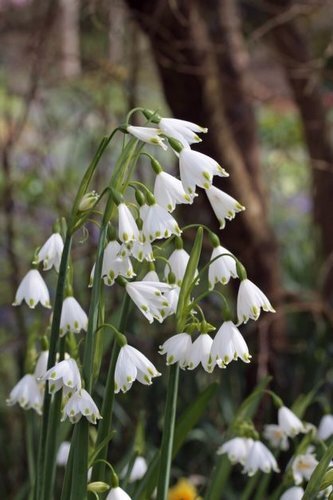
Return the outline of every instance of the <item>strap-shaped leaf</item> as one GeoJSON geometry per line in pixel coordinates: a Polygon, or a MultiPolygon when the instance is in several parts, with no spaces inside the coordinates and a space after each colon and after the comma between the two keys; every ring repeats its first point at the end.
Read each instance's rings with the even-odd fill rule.
{"type": "Polygon", "coordinates": [[[324,454],[314,471],[306,488],[303,496],[303,500],[310,500],[314,499],[320,490],[321,485],[324,477],[327,472],[330,463],[333,457],[333,442],[327,449],[324,454]]]}

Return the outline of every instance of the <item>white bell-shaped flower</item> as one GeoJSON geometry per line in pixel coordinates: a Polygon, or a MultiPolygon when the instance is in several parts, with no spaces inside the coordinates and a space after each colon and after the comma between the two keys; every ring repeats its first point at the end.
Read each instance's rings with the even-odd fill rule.
{"type": "Polygon", "coordinates": [[[160,129],[147,127],[133,126],[128,126],[127,131],[132,135],[143,142],[154,145],[160,146],[163,150],[167,150],[167,146],[164,142],[164,139],[160,137],[161,132],[160,129]]]}
{"type": "Polygon", "coordinates": [[[129,482],[132,483],[141,479],[145,474],[148,468],[147,463],[144,457],[138,455],[135,459],[129,478],[129,482]]]}
{"type": "Polygon", "coordinates": [[[49,308],[51,307],[49,293],[46,285],[41,275],[38,270],[32,268],[25,276],[22,280],[20,284],[16,293],[15,300],[12,305],[16,306],[21,304],[23,299],[30,308],[34,309],[36,305],[40,302],[44,307],[49,308]]]}
{"type": "Polygon", "coordinates": [[[38,358],[35,366],[34,375],[37,380],[42,378],[45,374],[47,370],[47,365],[48,361],[49,351],[46,350],[41,352],[38,358]]]}
{"type": "MultiPolygon", "coordinates": [[[[120,245],[117,241],[114,240],[109,242],[105,248],[103,256],[102,273],[102,277],[106,285],[111,286],[114,284],[115,280],[119,275],[127,278],[133,278],[135,275],[131,261],[128,255],[129,251],[124,245],[120,245]]],[[[90,277],[89,287],[92,287],[95,270],[95,266],[94,264],[90,277]]]]}
{"type": "Polygon", "coordinates": [[[217,450],[217,454],[227,454],[229,459],[232,464],[239,463],[243,465],[245,464],[250,449],[254,441],[250,438],[236,437],[226,442],[217,450]]]}
{"type": "Polygon", "coordinates": [[[296,485],[301,484],[304,480],[308,481],[310,478],[314,470],[318,464],[318,462],[313,453],[309,452],[308,453],[297,455],[293,461],[291,466],[292,470],[293,477],[296,485]]]}
{"type": "Polygon", "coordinates": [[[76,423],[80,420],[82,416],[86,417],[90,423],[95,424],[97,420],[102,418],[96,405],[92,398],[89,394],[85,389],[80,389],[73,394],[68,400],[65,405],[63,409],[63,413],[61,421],[64,421],[67,417],[72,424],[76,423]]]}
{"type": "Polygon", "coordinates": [[[225,219],[232,220],[238,212],[245,210],[245,208],[239,202],[229,195],[214,186],[210,186],[206,191],[206,193],[212,208],[218,220],[220,225],[220,229],[223,229],[225,226],[225,219]]]}
{"type": "Polygon", "coordinates": [[[146,317],[151,324],[155,318],[162,323],[166,316],[166,309],[170,305],[165,296],[166,292],[170,291],[172,287],[165,283],[146,281],[138,281],[126,284],[126,291],[145,317],[146,317]]]}
{"type": "Polygon", "coordinates": [[[115,280],[118,276],[122,276],[127,278],[131,278],[135,276],[135,275],[131,261],[128,255],[128,250],[123,246],[125,245],[121,245],[116,241],[114,240],[109,242],[105,248],[103,257],[102,272],[102,276],[105,284],[109,286],[114,284],[115,280]]]}
{"type": "Polygon", "coordinates": [[[185,192],[182,182],[178,179],[164,171],[162,171],[155,177],[154,191],[154,195],[158,204],[170,212],[174,211],[177,204],[192,204],[195,196],[185,192]]]}
{"type": "Polygon", "coordinates": [[[267,447],[260,441],[253,441],[253,442],[248,452],[247,458],[244,465],[243,472],[244,473],[248,474],[248,476],[253,476],[256,472],[260,470],[265,473],[268,473],[272,471],[279,472],[279,468],[275,458],[267,447]]]}
{"type": "Polygon", "coordinates": [[[78,333],[82,330],[86,332],[88,323],[88,319],[87,315],[75,298],[71,296],[64,298],[62,309],[60,324],[60,335],[61,337],[68,333],[78,333]]]}
{"type": "Polygon", "coordinates": [[[215,160],[204,154],[190,149],[191,148],[183,148],[179,154],[179,161],[180,177],[183,185],[186,192],[192,194],[196,191],[196,186],[206,189],[210,188],[214,175],[226,177],[229,175],[215,160]]]}
{"type": "Polygon", "coordinates": [[[111,489],[106,498],[106,500],[131,500],[131,498],[123,489],[118,486],[119,487],[111,488],[111,489]]]}
{"type": "Polygon", "coordinates": [[[145,238],[150,241],[163,238],[169,238],[173,234],[180,236],[181,231],[175,218],[164,208],[156,203],[149,205],[143,205],[140,209],[140,216],[143,222],[142,232],[145,238]]]}
{"type": "Polygon", "coordinates": [[[164,135],[174,138],[182,143],[184,147],[188,147],[190,144],[195,143],[201,142],[201,140],[197,133],[206,133],[208,129],[200,126],[192,122],[187,121],[179,119],[169,118],[162,118],[158,123],[159,127],[164,135]]]}
{"type": "Polygon", "coordinates": [[[216,361],[212,358],[211,353],[211,349],[213,341],[209,334],[204,333],[199,335],[197,339],[193,343],[188,355],[188,363],[187,367],[190,371],[194,369],[201,363],[202,367],[209,373],[211,373],[215,367],[216,361]]]}
{"type": "Polygon", "coordinates": [[[246,363],[249,363],[251,358],[246,342],[238,329],[232,321],[225,321],[220,328],[214,338],[211,350],[211,358],[221,367],[225,367],[233,360],[240,359],[246,363]]]}
{"type": "Polygon", "coordinates": [[[295,437],[297,434],[305,432],[304,426],[302,422],[291,410],[284,406],[278,409],[278,424],[285,432],[288,435],[286,436],[295,437]]]}
{"type": "MultiPolygon", "coordinates": [[[[181,286],[188,262],[190,257],[188,253],[182,248],[176,248],[169,257],[168,260],[170,267],[168,266],[165,267],[164,272],[165,277],[167,278],[171,267],[171,271],[175,274],[177,286],[181,286]]],[[[198,274],[198,272],[195,273],[198,274]]]]}
{"type": "Polygon", "coordinates": [[[50,270],[54,265],[55,271],[59,272],[60,263],[64,245],[62,237],[59,233],[53,233],[48,239],[40,249],[37,254],[37,259],[32,263],[37,264],[43,261],[43,270],[50,270]]]}
{"type": "Polygon", "coordinates": [[[73,358],[69,358],[61,361],[54,366],[49,369],[41,379],[49,381],[49,392],[54,393],[61,389],[65,389],[65,393],[72,392],[81,389],[81,378],[79,370],[76,362],[73,358]]]}
{"type": "Polygon", "coordinates": [[[328,414],[323,416],[319,424],[317,433],[317,437],[322,440],[326,440],[333,435],[333,415],[328,414]]]}
{"type": "Polygon", "coordinates": [[[304,489],[298,486],[293,486],[284,492],[280,498],[280,500],[302,500],[304,493],[304,489]]]}
{"type": "Polygon", "coordinates": [[[70,449],[71,443],[67,441],[65,441],[60,444],[57,454],[56,458],[56,462],[58,466],[66,466],[68,460],[70,449]]]}
{"type": "Polygon", "coordinates": [[[139,237],[138,241],[134,241],[130,249],[132,256],[140,262],[142,262],[145,260],[149,262],[153,262],[155,260],[151,243],[148,239],[144,237],[144,236],[141,230],[139,233],[139,237]]]}
{"type": "Polygon", "coordinates": [[[217,283],[220,282],[225,285],[229,282],[230,278],[237,278],[236,264],[235,259],[231,256],[232,254],[226,249],[220,245],[214,248],[210,260],[213,261],[209,266],[208,279],[209,285],[209,289],[212,290],[217,283]]]}
{"type": "Polygon", "coordinates": [[[247,278],[241,281],[239,288],[237,300],[237,311],[238,321],[246,323],[249,318],[256,320],[259,318],[261,308],[267,312],[275,312],[268,299],[264,293],[253,283],[247,278]]]}
{"type": "Polygon", "coordinates": [[[192,342],[190,334],[184,332],[175,335],[171,337],[162,344],[159,348],[159,353],[162,355],[166,354],[166,364],[170,365],[178,362],[180,367],[184,369],[187,366],[192,346],[192,342]]]}
{"type": "Polygon", "coordinates": [[[285,431],[279,425],[273,424],[269,424],[264,426],[263,437],[267,440],[272,447],[277,449],[286,450],[289,448],[289,444],[288,437],[285,431]]]}
{"type": "Polygon", "coordinates": [[[125,203],[120,203],[118,206],[118,229],[119,239],[123,242],[127,244],[133,241],[137,241],[139,238],[139,230],[136,223],[134,218],[128,207],[127,207],[125,203]]]}
{"type": "Polygon", "coordinates": [[[26,374],[14,387],[11,391],[9,397],[6,401],[7,405],[11,406],[17,403],[24,409],[27,410],[33,408],[38,414],[42,414],[42,394],[39,387],[35,377],[31,374],[26,374]]]}
{"type": "Polygon", "coordinates": [[[156,369],[155,367],[140,351],[133,347],[126,344],[120,350],[116,364],[115,371],[115,393],[121,391],[124,393],[130,389],[134,381],[136,380],[145,385],[151,385],[153,378],[161,375],[156,369]]]}

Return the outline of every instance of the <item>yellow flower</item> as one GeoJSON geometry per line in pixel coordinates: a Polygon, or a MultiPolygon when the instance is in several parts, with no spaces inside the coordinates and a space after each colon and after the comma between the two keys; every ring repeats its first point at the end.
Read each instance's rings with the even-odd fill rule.
{"type": "Polygon", "coordinates": [[[196,489],[192,483],[186,479],[182,478],[176,484],[176,485],[169,489],[168,500],[199,500],[196,489]]]}

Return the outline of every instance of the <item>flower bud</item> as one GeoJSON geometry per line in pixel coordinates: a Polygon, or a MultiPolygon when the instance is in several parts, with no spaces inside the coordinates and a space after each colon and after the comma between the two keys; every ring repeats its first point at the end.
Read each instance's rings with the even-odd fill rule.
{"type": "Polygon", "coordinates": [[[94,191],[87,193],[82,197],[78,207],[80,211],[86,211],[91,209],[95,204],[99,197],[99,194],[94,191]]]}
{"type": "Polygon", "coordinates": [[[92,482],[87,485],[87,489],[89,492],[98,493],[103,493],[107,491],[110,487],[107,483],[100,481],[94,481],[96,482],[92,482]]]}

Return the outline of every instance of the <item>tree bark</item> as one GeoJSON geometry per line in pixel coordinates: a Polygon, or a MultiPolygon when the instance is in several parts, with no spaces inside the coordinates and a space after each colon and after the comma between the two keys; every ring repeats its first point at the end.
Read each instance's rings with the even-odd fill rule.
{"type": "MultiPolygon", "coordinates": [[[[312,176],[314,216],[315,223],[318,227],[320,232],[321,248],[322,253],[327,262],[327,272],[323,285],[323,293],[332,296],[333,290],[333,235],[332,226],[329,214],[333,214],[333,149],[329,134],[326,112],[323,102],[323,95],[321,91],[320,76],[317,69],[314,65],[307,38],[298,27],[294,17],[286,22],[275,26],[270,32],[274,48],[285,73],[301,116],[306,144],[308,149],[312,170],[312,176]]],[[[291,8],[291,2],[284,2],[284,12],[291,8]]],[[[281,15],[281,6],[274,10],[274,15],[281,15]]]]}
{"type": "Polygon", "coordinates": [[[80,42],[80,0],[60,0],[60,15],[61,37],[61,63],[63,76],[68,79],[78,77],[81,73],[80,42]]]}
{"type": "MultiPolygon", "coordinates": [[[[145,1],[138,3],[133,0],[126,1],[142,27],[149,37],[166,98],[175,116],[197,122],[209,127],[210,131],[201,147],[202,151],[220,160],[230,173],[230,180],[223,180],[223,187],[246,206],[246,210],[233,224],[229,224],[223,236],[223,243],[242,259],[249,270],[249,277],[258,282],[277,306],[281,299],[281,290],[277,243],[267,220],[265,196],[260,175],[260,167],[254,113],[246,91],[246,53],[237,19],[234,0],[223,1],[211,0],[204,2],[186,0],[176,12],[169,2],[160,1],[155,3],[155,8],[151,11],[151,2],[145,1]],[[208,18],[209,13],[214,17],[208,18]]],[[[271,338],[275,348],[280,349],[285,343],[283,329],[278,328],[271,338]]]]}

